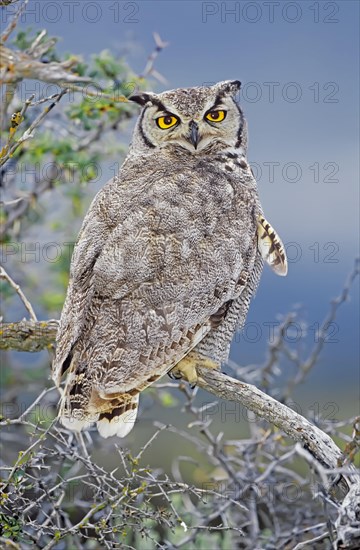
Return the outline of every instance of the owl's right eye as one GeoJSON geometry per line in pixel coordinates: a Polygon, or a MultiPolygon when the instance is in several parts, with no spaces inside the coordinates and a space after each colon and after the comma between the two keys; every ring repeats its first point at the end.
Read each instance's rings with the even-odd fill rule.
{"type": "Polygon", "coordinates": [[[163,116],[156,119],[156,122],[159,128],[164,129],[168,129],[172,127],[178,123],[179,119],[176,117],[172,115],[165,115],[167,116],[163,116]]]}

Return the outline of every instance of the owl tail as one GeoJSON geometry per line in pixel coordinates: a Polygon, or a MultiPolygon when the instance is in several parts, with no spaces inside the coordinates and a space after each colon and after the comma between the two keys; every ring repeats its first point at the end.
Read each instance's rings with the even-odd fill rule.
{"type": "Polygon", "coordinates": [[[89,427],[92,423],[96,422],[98,431],[102,437],[107,438],[115,435],[122,438],[126,436],[133,428],[137,414],[139,398],[139,393],[130,400],[120,401],[112,406],[108,403],[106,410],[104,406],[105,400],[102,400],[101,412],[96,411],[96,407],[92,406],[86,412],[78,408],[73,408],[70,404],[71,413],[66,406],[64,400],[59,414],[60,420],[64,427],[73,431],[80,431],[89,427]]]}
{"type": "Polygon", "coordinates": [[[97,428],[101,436],[105,438],[115,435],[122,438],[126,436],[132,429],[135,423],[138,409],[139,395],[138,393],[132,400],[120,404],[116,406],[110,411],[100,414],[97,423],[97,428]]]}

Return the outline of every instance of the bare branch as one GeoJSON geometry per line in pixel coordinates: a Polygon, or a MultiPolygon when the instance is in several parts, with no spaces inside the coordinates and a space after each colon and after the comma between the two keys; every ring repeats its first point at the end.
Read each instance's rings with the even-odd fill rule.
{"type": "Polygon", "coordinates": [[[168,42],[164,42],[161,38],[159,34],[155,32],[153,35],[156,47],[153,51],[149,56],[145,67],[143,73],[138,78],[145,78],[149,75],[151,75],[164,84],[168,84],[166,80],[159,72],[154,69],[154,64],[156,59],[163,49],[168,46],[168,42]]]}
{"type": "Polygon", "coordinates": [[[295,378],[289,382],[286,392],[286,397],[291,394],[295,386],[302,382],[308,373],[315,365],[326,341],[327,331],[331,323],[336,319],[337,311],[342,304],[347,301],[349,296],[351,287],[355,279],[360,273],[360,258],[357,258],[353,269],[339,295],[331,301],[331,305],[330,310],[323,321],[319,330],[317,341],[307,360],[299,364],[299,369],[295,378]]]}
{"type": "Polygon", "coordinates": [[[8,274],[2,266],[0,266],[0,278],[6,280],[19,296],[30,316],[30,318],[33,322],[37,322],[37,318],[35,313],[30,302],[29,301],[26,297],[21,288],[8,274]]]}
{"type": "Polygon", "coordinates": [[[352,486],[349,492],[345,497],[340,509],[338,518],[336,522],[337,533],[335,549],[342,549],[342,548],[355,550],[360,547],[360,484],[352,486]]]}
{"type": "Polygon", "coordinates": [[[20,17],[23,12],[24,12],[29,1],[30,0],[24,0],[24,1],[19,8],[11,21],[8,26],[3,32],[0,37],[1,42],[6,42],[8,38],[17,25],[20,17]]]}
{"type": "Polygon", "coordinates": [[[74,57],[62,62],[51,62],[45,64],[36,60],[28,53],[16,50],[12,50],[0,43],[0,53],[2,61],[2,68],[0,72],[0,83],[15,83],[24,79],[34,79],[66,86],[71,83],[87,83],[91,82],[91,78],[87,77],[81,77],[70,70],[79,62],[78,58],[74,57]]]}
{"type": "MultiPolygon", "coordinates": [[[[12,131],[9,132],[9,136],[8,141],[4,148],[0,154],[0,166],[6,162],[7,158],[10,158],[15,150],[13,147],[11,149],[10,147],[14,140],[16,128],[15,129],[11,128],[12,131]],[[4,159],[4,162],[1,161],[4,159]],[[8,155],[5,154],[8,153],[8,155]]],[[[19,120],[18,127],[24,118],[24,116],[32,101],[35,96],[33,93],[30,98],[26,100],[20,112],[13,115],[19,115],[19,120]]]]}
{"type": "Polygon", "coordinates": [[[288,407],[262,392],[255,386],[238,381],[220,372],[201,368],[198,372],[198,386],[223,399],[240,403],[259,416],[278,427],[294,440],[299,442],[323,465],[328,468],[335,468],[342,464],[343,456],[340,450],[330,437],[306,419],[288,407]]]}
{"type": "Polygon", "coordinates": [[[55,341],[57,330],[59,324],[57,320],[41,321],[29,321],[24,320],[14,323],[0,323],[0,350],[11,350],[31,352],[37,352],[49,348],[55,341]]]}
{"type": "Polygon", "coordinates": [[[327,532],[325,533],[313,538],[297,544],[294,548],[294,550],[300,550],[304,548],[309,547],[314,548],[314,543],[319,542],[327,538],[329,538],[329,534],[327,532]]]}
{"type": "MultiPolygon", "coordinates": [[[[198,386],[220,398],[242,404],[258,416],[275,425],[294,440],[301,443],[322,466],[333,469],[341,466],[344,458],[340,450],[329,436],[302,416],[283,404],[277,401],[254,386],[232,378],[221,372],[200,368],[198,372],[198,386]]],[[[58,325],[57,321],[53,320],[48,322],[31,323],[23,321],[19,323],[4,324],[2,328],[2,335],[0,343],[0,349],[9,349],[20,330],[21,338],[17,339],[22,343],[16,349],[36,351],[53,343],[58,325]]]]}
{"type": "MultiPolygon", "coordinates": [[[[12,145],[7,152],[5,156],[0,159],[0,166],[2,166],[14,153],[18,148],[22,144],[29,139],[33,137],[32,131],[40,125],[42,121],[68,91],[67,89],[63,89],[57,96],[55,100],[40,113],[40,115],[33,121],[29,127],[19,139],[19,140],[12,145]]],[[[30,101],[30,98],[26,103],[26,104],[33,99],[33,95],[30,101]]]]}

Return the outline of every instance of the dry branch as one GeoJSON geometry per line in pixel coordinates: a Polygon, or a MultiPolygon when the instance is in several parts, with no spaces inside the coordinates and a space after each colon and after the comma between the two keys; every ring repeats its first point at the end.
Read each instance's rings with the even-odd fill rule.
{"type": "Polygon", "coordinates": [[[198,386],[207,391],[225,400],[237,402],[254,412],[258,416],[273,424],[283,431],[292,439],[299,442],[325,468],[336,469],[343,465],[344,458],[340,450],[329,436],[301,415],[261,391],[253,385],[245,383],[230,377],[221,372],[200,368],[198,372],[198,386]]]}
{"type": "Polygon", "coordinates": [[[82,77],[70,71],[80,61],[75,57],[59,63],[57,62],[43,63],[36,60],[25,52],[15,50],[11,50],[0,43],[1,66],[0,79],[1,84],[15,83],[25,79],[33,79],[65,86],[72,83],[90,83],[91,79],[87,77],[82,77]]]}
{"type": "Polygon", "coordinates": [[[31,352],[38,352],[42,350],[47,349],[54,343],[56,336],[57,329],[59,324],[57,320],[41,321],[34,322],[25,319],[19,322],[9,323],[0,323],[0,350],[9,350],[31,352]]]}
{"type": "MultiPolygon", "coordinates": [[[[9,24],[3,32],[0,37],[1,42],[6,42],[12,32],[16,27],[19,21],[20,16],[23,14],[29,1],[30,0],[24,0],[24,1],[20,6],[16,13],[9,24]]],[[[13,0],[2,0],[4,1],[0,2],[0,7],[3,7],[11,3],[14,3],[13,0]]]]}
{"type": "MultiPolygon", "coordinates": [[[[29,127],[17,141],[8,149],[4,155],[0,160],[0,167],[8,160],[12,157],[14,153],[18,148],[21,145],[26,141],[34,137],[33,131],[40,125],[43,120],[48,114],[57,104],[61,99],[68,91],[66,88],[61,90],[60,94],[56,94],[54,101],[43,110],[30,125],[29,127]]],[[[32,100],[34,96],[32,96],[26,103],[25,101],[25,106],[32,100]]],[[[25,107],[22,110],[22,115],[25,111],[25,107]]]]}
{"type": "Polygon", "coordinates": [[[355,550],[360,548],[360,485],[358,484],[352,486],[349,492],[346,496],[340,508],[338,519],[336,523],[337,532],[335,549],[339,550],[344,548],[348,550],[355,550]]]}
{"type": "MultiPolygon", "coordinates": [[[[320,466],[326,469],[336,470],[344,465],[344,457],[341,451],[329,436],[302,416],[258,389],[253,385],[239,381],[221,372],[198,368],[198,386],[222,399],[239,403],[255,413],[259,417],[275,425],[295,441],[299,442],[318,462],[320,466]]],[[[36,322],[24,320],[18,323],[2,323],[0,334],[0,349],[15,349],[19,351],[39,351],[48,347],[54,343],[58,324],[58,320],[42,321],[36,322]]],[[[352,484],[352,474],[356,472],[349,466],[349,476],[343,476],[349,486],[352,484]]]]}
{"type": "Polygon", "coordinates": [[[31,304],[26,297],[21,288],[9,275],[6,271],[1,265],[0,267],[0,279],[2,279],[6,280],[9,284],[16,292],[20,298],[29,314],[32,321],[35,322],[37,321],[37,318],[31,304]]]}

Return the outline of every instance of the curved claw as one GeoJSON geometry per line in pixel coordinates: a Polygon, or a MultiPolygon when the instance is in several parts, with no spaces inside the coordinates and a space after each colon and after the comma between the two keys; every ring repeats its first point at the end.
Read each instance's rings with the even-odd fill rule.
{"type": "Polygon", "coordinates": [[[168,375],[170,379],[175,380],[180,380],[182,378],[181,374],[177,372],[170,371],[166,374],[168,375]]]}
{"type": "Polygon", "coordinates": [[[192,350],[188,355],[183,358],[168,374],[175,379],[179,379],[181,378],[189,382],[192,389],[194,389],[197,383],[197,373],[196,368],[200,367],[218,370],[221,366],[213,360],[198,353],[192,350]]]}

